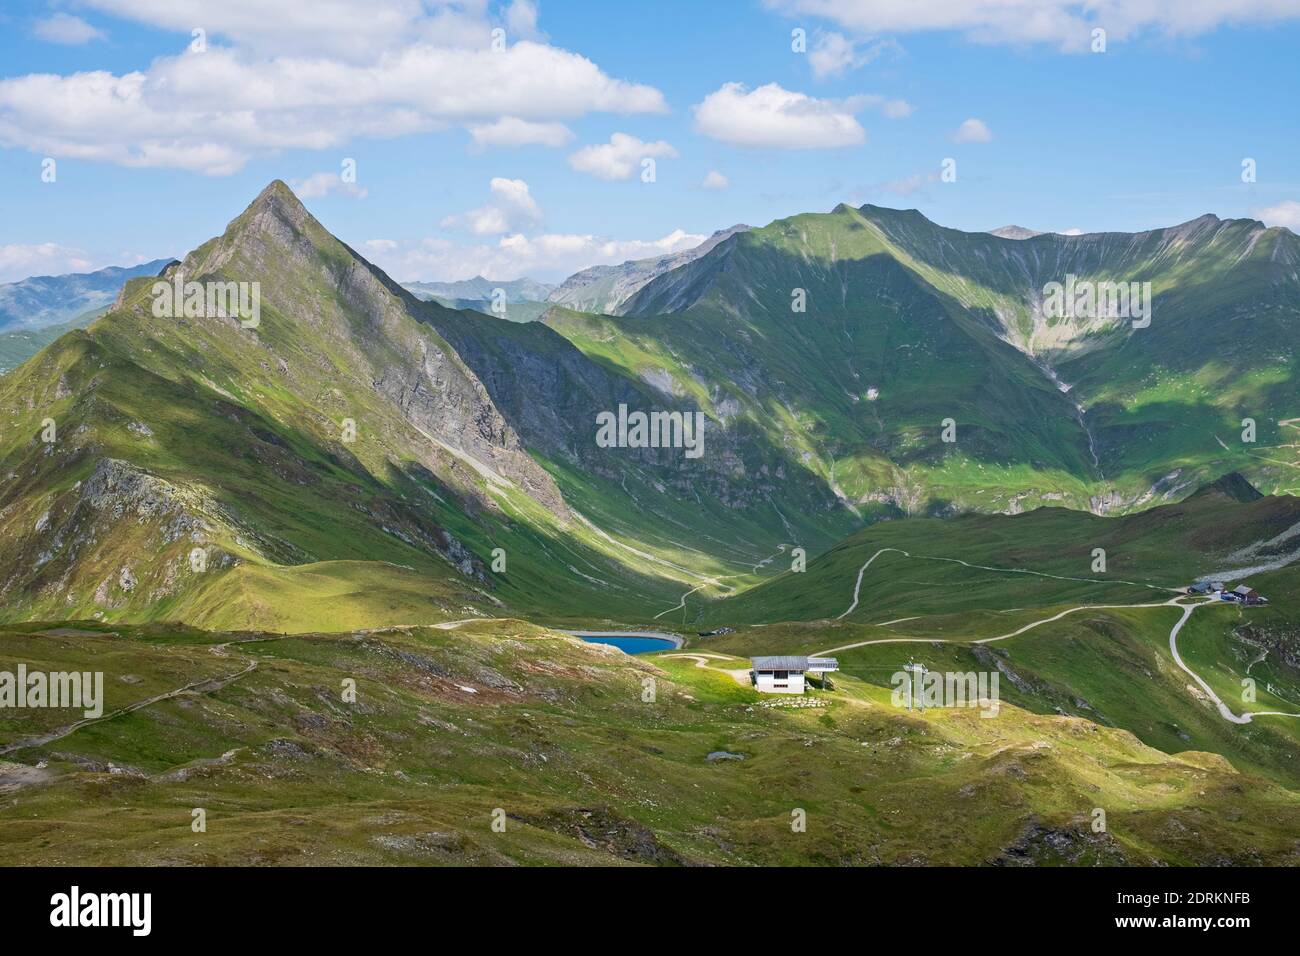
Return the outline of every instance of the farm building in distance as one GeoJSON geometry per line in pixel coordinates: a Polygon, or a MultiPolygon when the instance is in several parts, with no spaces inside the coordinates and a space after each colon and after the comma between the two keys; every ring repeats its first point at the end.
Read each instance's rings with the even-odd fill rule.
{"type": "Polygon", "coordinates": [[[838,670],[838,663],[836,659],[798,656],[769,656],[751,658],[752,667],[751,676],[755,689],[764,693],[803,694],[805,690],[805,673],[812,673],[820,675],[824,687],[827,673],[838,670]]]}
{"type": "Polygon", "coordinates": [[[1260,605],[1270,603],[1256,590],[1247,585],[1240,585],[1229,590],[1224,583],[1215,581],[1199,581],[1185,588],[1187,595],[1205,595],[1215,597],[1222,601],[1239,603],[1245,605],[1260,605]]]}
{"type": "Polygon", "coordinates": [[[1258,591],[1245,585],[1241,585],[1233,589],[1232,593],[1236,595],[1236,599],[1242,603],[1248,605],[1254,605],[1263,603],[1267,603],[1267,599],[1262,597],[1258,591]]]}

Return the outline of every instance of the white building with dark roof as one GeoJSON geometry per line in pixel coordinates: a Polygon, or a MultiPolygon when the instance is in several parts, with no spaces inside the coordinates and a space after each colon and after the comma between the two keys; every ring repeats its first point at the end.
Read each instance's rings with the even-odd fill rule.
{"type": "Polygon", "coordinates": [[[803,694],[805,690],[805,674],[810,673],[821,675],[838,670],[837,659],[799,656],[766,656],[751,658],[751,676],[755,689],[762,693],[803,694]]]}

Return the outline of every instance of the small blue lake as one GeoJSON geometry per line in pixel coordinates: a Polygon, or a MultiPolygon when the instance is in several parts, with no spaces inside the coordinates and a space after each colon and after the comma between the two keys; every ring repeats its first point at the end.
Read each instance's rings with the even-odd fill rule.
{"type": "Polygon", "coordinates": [[[569,632],[586,642],[610,645],[618,648],[628,654],[638,654],[670,650],[680,645],[678,641],[665,637],[657,637],[644,635],[611,633],[607,634],[592,632],[569,632]]]}

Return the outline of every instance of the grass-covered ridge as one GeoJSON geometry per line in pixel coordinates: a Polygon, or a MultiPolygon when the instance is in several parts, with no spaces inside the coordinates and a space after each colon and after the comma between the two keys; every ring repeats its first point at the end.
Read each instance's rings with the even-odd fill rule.
{"type": "Polygon", "coordinates": [[[900,712],[889,704],[888,691],[846,675],[820,709],[769,709],[725,676],[680,658],[635,659],[513,620],[454,627],[297,636],[90,629],[0,631],[0,661],[21,657],[51,668],[93,654],[106,663],[110,709],[122,709],[202,674],[211,682],[0,758],[0,785],[17,799],[0,809],[0,857],[10,862],[39,857],[50,863],[231,864],[383,863],[768,864],[1291,862],[1298,807],[1290,793],[1264,777],[1238,772],[1217,756],[1189,751],[1172,756],[1146,746],[1125,731],[1006,707],[995,721],[971,711],[900,712]],[[1107,833],[1092,832],[1093,810],[1107,810],[1107,833]],[[192,832],[192,809],[206,810],[207,832],[192,832]],[[791,830],[794,810],[806,812],[807,832],[791,830]],[[357,681],[356,702],[342,699],[344,679],[357,681]],[[505,811],[504,833],[491,828],[495,810],[505,811]],[[642,699],[647,677],[655,679],[655,701],[642,699]],[[721,750],[743,759],[707,759],[721,750]]]}

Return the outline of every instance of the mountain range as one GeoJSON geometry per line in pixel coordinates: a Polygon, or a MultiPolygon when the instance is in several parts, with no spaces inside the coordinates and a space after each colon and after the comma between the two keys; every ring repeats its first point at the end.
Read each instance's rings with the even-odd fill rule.
{"type": "Polygon", "coordinates": [[[52,832],[75,829],[82,862],[945,863],[1296,863],[1300,711],[1300,517],[1295,430],[1300,240],[1287,230],[1209,216],[1150,233],[1002,236],[945,229],[915,211],[851,206],[720,232],[695,251],[583,272],[551,291],[512,285],[509,306],[541,305],[532,321],[442,303],[483,303],[484,285],[402,287],[333,235],[277,180],[213,238],[154,275],[129,278],[99,318],[63,333],[0,380],[0,656],[55,671],[92,658],[111,674],[105,720],[62,725],[57,711],[0,711],[1,818],[0,860],[62,853],[52,832]],[[998,675],[1003,682],[999,720],[961,709],[904,710],[891,701],[890,675],[912,665],[998,675]],[[751,654],[836,656],[835,686],[785,709],[758,698],[744,677],[751,654]],[[1150,282],[1140,315],[1050,314],[1049,288],[1150,282]],[[681,651],[633,658],[559,632],[588,628],[670,630],[681,651]],[[679,413],[700,443],[633,441],[632,413],[679,413]],[[1248,582],[1271,600],[1257,607],[1186,597],[1189,582],[1248,582]],[[199,845],[176,808],[196,805],[238,821],[199,845]],[[789,839],[791,806],[806,809],[833,840],[789,839]],[[212,310],[204,297],[238,287],[254,297],[253,311],[212,310]],[[510,808],[506,835],[485,837],[495,807],[510,808]],[[622,421],[614,442],[600,438],[605,416],[622,421]],[[356,707],[337,700],[349,679],[361,693],[356,707]]]}
{"type": "Polygon", "coordinates": [[[644,286],[657,277],[699,258],[733,235],[748,230],[749,226],[739,224],[716,232],[698,246],[665,255],[627,261],[619,265],[598,265],[579,271],[551,291],[547,301],[578,311],[621,315],[623,305],[644,286]]]}
{"type": "Polygon", "coordinates": [[[110,305],[126,280],[136,277],[157,275],[171,260],[159,259],[127,267],[109,267],[94,272],[51,276],[39,276],[0,285],[0,332],[38,329],[66,323],[88,312],[93,312],[110,305]]]}
{"type": "Polygon", "coordinates": [[[512,280],[492,280],[479,276],[472,279],[447,282],[408,282],[403,285],[417,297],[427,299],[443,299],[486,302],[490,302],[497,289],[501,290],[507,302],[514,303],[545,300],[555,287],[550,284],[527,278],[512,280]]]}
{"type": "Polygon", "coordinates": [[[12,369],[66,332],[89,324],[105,312],[126,280],[138,276],[158,274],[169,260],[156,260],[129,267],[111,267],[91,273],[34,277],[0,286],[0,374],[12,369]]]}
{"type": "Polygon", "coordinates": [[[393,582],[396,606],[539,607],[564,596],[633,619],[687,588],[703,601],[744,589],[747,570],[788,545],[818,553],[874,519],[973,512],[1015,513],[1048,504],[1113,515],[1177,500],[1230,470],[1272,493],[1295,489],[1294,408],[1300,241],[1287,230],[1209,216],[1153,233],[1006,238],[942,228],[913,211],[850,207],[722,232],[664,272],[636,264],[614,316],[552,305],[537,322],[516,323],[419,300],[328,233],[282,183],[273,183],[219,236],[167,268],[164,278],[261,283],[262,325],[246,330],[230,319],[153,318],[149,281],[130,280],[104,319],[66,335],[0,381],[2,495],[0,523],[11,545],[0,558],[0,585],[10,618],[53,613],[250,625],[294,617],[293,602],[228,602],[228,590],[315,588],[306,568],[345,579],[379,560],[414,571],[411,583],[393,582]],[[1066,276],[1149,280],[1154,291],[1149,328],[1107,318],[1055,321],[1042,317],[1042,286],[1066,276]],[[596,416],[623,407],[704,415],[708,453],[694,461],[675,448],[600,448],[594,440],[596,416]],[[485,570],[495,547],[515,556],[514,571],[502,581],[485,570]],[[184,562],[195,545],[222,574],[194,575],[184,562]],[[443,582],[436,595],[413,582],[429,572],[443,582]],[[57,422],[60,441],[41,441],[44,420],[57,422]],[[1256,442],[1240,440],[1245,417],[1256,420],[1256,442]]]}

